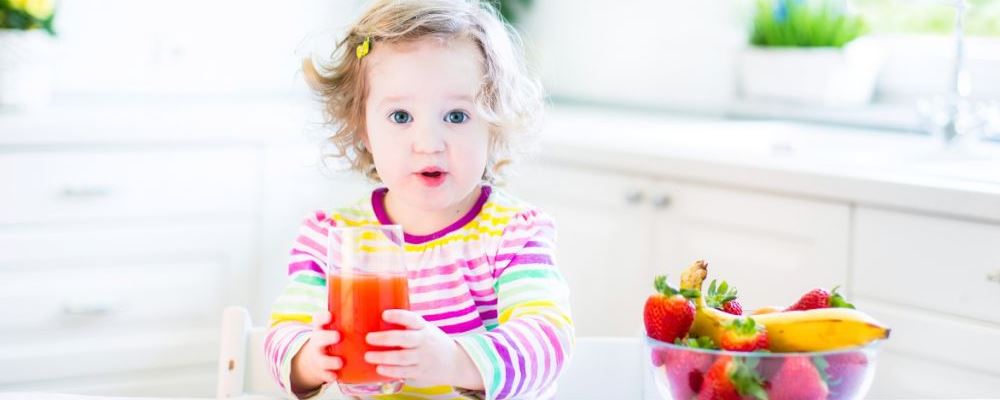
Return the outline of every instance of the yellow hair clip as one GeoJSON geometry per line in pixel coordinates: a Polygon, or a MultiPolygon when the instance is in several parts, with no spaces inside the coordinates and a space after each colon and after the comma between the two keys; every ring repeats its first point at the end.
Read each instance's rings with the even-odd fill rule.
{"type": "Polygon", "coordinates": [[[366,56],[369,52],[371,47],[371,37],[366,35],[364,42],[356,47],[356,56],[359,60],[366,56]]]}

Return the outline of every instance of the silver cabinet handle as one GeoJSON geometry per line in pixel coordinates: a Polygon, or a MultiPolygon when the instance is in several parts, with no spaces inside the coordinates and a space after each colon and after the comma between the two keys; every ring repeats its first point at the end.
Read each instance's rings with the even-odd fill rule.
{"type": "Polygon", "coordinates": [[[1000,270],[999,270],[987,274],[986,278],[988,282],[1000,283],[1000,270]]]}
{"type": "Polygon", "coordinates": [[[67,200],[86,200],[110,197],[112,193],[111,187],[101,186],[86,186],[74,187],[70,186],[64,188],[58,192],[58,197],[67,200]]]}
{"type": "Polygon", "coordinates": [[[626,194],[625,199],[628,204],[632,205],[636,205],[640,203],[644,200],[644,195],[642,191],[633,191],[626,194]]]}
{"type": "Polygon", "coordinates": [[[672,198],[667,195],[659,195],[654,198],[652,202],[653,207],[657,209],[664,209],[669,207],[672,203],[672,198]]]}

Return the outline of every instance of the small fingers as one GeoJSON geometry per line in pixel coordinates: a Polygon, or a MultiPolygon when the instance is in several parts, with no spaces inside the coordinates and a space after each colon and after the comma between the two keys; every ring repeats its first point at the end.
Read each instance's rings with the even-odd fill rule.
{"type": "Polygon", "coordinates": [[[423,343],[424,337],[421,331],[401,330],[395,330],[391,331],[387,331],[373,332],[366,335],[366,342],[371,345],[389,347],[415,348],[423,343]]]}
{"type": "Polygon", "coordinates": [[[338,331],[326,330],[316,330],[311,333],[309,341],[315,346],[323,347],[339,343],[341,339],[341,335],[338,331]]]}
{"type": "Polygon", "coordinates": [[[410,366],[418,364],[418,357],[416,352],[408,350],[399,350],[397,351],[376,351],[366,352],[364,356],[365,361],[371,364],[399,366],[410,366]]]}
{"type": "Polygon", "coordinates": [[[423,317],[416,313],[408,310],[396,309],[391,309],[383,312],[382,317],[384,321],[401,325],[407,328],[407,329],[416,330],[422,329],[427,323],[423,318],[423,317]]]}
{"type": "Polygon", "coordinates": [[[332,356],[320,358],[319,366],[325,370],[340,370],[343,366],[343,362],[340,357],[332,356]]]}
{"type": "Polygon", "coordinates": [[[337,373],[331,370],[321,370],[319,376],[320,378],[323,382],[328,383],[332,383],[337,381],[337,373]]]}
{"type": "Polygon", "coordinates": [[[329,310],[322,310],[316,312],[312,314],[311,324],[314,328],[319,329],[324,325],[330,323],[331,319],[331,315],[329,310]]]}

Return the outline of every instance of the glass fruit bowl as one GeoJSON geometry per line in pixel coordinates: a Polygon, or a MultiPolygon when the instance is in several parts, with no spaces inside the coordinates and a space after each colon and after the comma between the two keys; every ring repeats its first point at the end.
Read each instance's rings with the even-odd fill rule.
{"type": "Polygon", "coordinates": [[[875,371],[878,341],[863,346],[833,351],[801,353],[741,352],[702,349],[667,343],[646,337],[645,348],[648,357],[645,370],[651,377],[661,399],[797,399],[801,400],[820,399],[862,399],[870,387],[875,371]]]}

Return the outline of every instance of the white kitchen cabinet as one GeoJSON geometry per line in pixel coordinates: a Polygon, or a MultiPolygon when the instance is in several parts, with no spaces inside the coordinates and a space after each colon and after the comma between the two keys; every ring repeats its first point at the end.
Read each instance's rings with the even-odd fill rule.
{"type": "Polygon", "coordinates": [[[509,190],[515,195],[539,207],[555,219],[557,227],[556,263],[571,288],[571,307],[577,334],[583,336],[636,336],[643,332],[641,310],[645,299],[653,289],[652,280],[646,278],[651,255],[651,236],[653,226],[650,222],[651,210],[644,206],[644,189],[650,185],[649,180],[599,171],[582,170],[572,167],[534,164],[526,167],[522,174],[514,178],[509,190]]]}
{"type": "Polygon", "coordinates": [[[0,182],[6,191],[0,199],[0,323],[0,391],[47,390],[108,395],[207,397],[213,394],[219,334],[219,317],[225,305],[250,303],[252,296],[258,227],[256,217],[259,164],[256,151],[238,146],[193,148],[121,146],[108,150],[66,146],[0,153],[0,182]]]}
{"type": "Polygon", "coordinates": [[[642,303],[653,292],[652,283],[654,274],[667,274],[676,287],[681,271],[694,260],[705,259],[710,263],[710,276],[724,277],[739,289],[742,297],[752,302],[745,306],[792,303],[807,288],[846,284],[849,209],[846,205],[688,184],[566,165],[534,163],[515,179],[511,191],[553,215],[559,231],[557,252],[560,268],[571,286],[574,317],[580,336],[614,335],[623,336],[641,334],[642,303]]]}
{"type": "Polygon", "coordinates": [[[856,290],[858,295],[891,303],[910,305],[938,312],[952,314],[1000,324],[1000,225],[860,207],[856,210],[854,234],[854,255],[856,290]]]}
{"type": "Polygon", "coordinates": [[[856,304],[893,329],[890,339],[883,344],[885,352],[892,355],[881,362],[873,393],[890,393],[896,396],[943,398],[1000,398],[1000,369],[996,362],[1000,357],[1000,282],[1000,225],[864,207],[857,207],[852,238],[856,304]]]}
{"type": "Polygon", "coordinates": [[[884,349],[878,356],[876,373],[867,398],[874,399],[976,399],[997,398],[1000,385],[1000,378],[995,374],[980,371],[957,368],[949,364],[912,356],[889,349],[884,349]]]}
{"type": "Polygon", "coordinates": [[[0,187],[10,190],[0,197],[0,224],[14,224],[171,217],[238,217],[253,214],[256,198],[253,194],[258,182],[256,151],[236,148],[155,150],[141,150],[127,147],[119,150],[103,150],[66,148],[50,151],[31,151],[0,154],[0,187]]]}
{"type": "Polygon", "coordinates": [[[810,199],[634,175],[609,168],[590,168],[571,163],[550,161],[528,164],[509,190],[553,215],[559,229],[557,254],[560,268],[569,282],[575,322],[580,336],[641,336],[641,302],[650,294],[653,273],[669,273],[674,283],[680,271],[696,258],[710,262],[710,276],[724,277],[739,289],[745,308],[789,304],[810,288],[840,285],[856,305],[893,329],[890,339],[882,344],[876,377],[870,398],[958,398],[1000,396],[1000,372],[995,361],[1000,358],[1000,315],[996,314],[1000,299],[1000,225],[904,212],[879,210],[862,205],[810,199]]]}
{"type": "Polygon", "coordinates": [[[848,240],[850,209],[847,204],[827,202],[692,184],[663,181],[650,189],[652,206],[656,209],[654,216],[654,267],[657,272],[675,274],[694,260],[703,259],[709,263],[709,281],[717,276],[737,288],[745,310],[767,305],[785,306],[794,303],[804,292],[817,287],[829,289],[836,285],[846,286],[848,275],[848,240]]]}
{"type": "Polygon", "coordinates": [[[954,316],[927,312],[908,306],[895,305],[860,297],[853,300],[855,304],[892,329],[890,339],[881,344],[877,370],[870,397],[883,398],[1000,398],[1000,370],[995,362],[1000,356],[1000,348],[996,344],[1000,339],[1000,326],[954,316]]]}
{"type": "MultiPolygon", "coordinates": [[[[19,390],[27,384],[60,386],[71,392],[86,388],[70,383],[75,379],[104,376],[108,381],[128,381],[122,374],[182,367],[207,369],[216,362],[218,342],[218,317],[225,305],[246,303],[249,298],[253,227],[246,223],[147,223],[137,224],[65,224],[55,227],[21,227],[0,229],[0,289],[0,389],[19,390]]],[[[208,396],[212,392],[187,392],[186,396],[208,396]]],[[[201,382],[207,383],[215,378],[206,374],[201,382]]],[[[128,385],[141,386],[142,382],[131,381],[128,385]]]]}
{"type": "MultiPolygon", "coordinates": [[[[216,387],[217,364],[188,367],[166,368],[101,375],[92,375],[74,378],[61,379],[57,381],[31,381],[12,386],[13,392],[68,393],[103,397],[111,393],[115,396],[143,398],[157,397],[172,398],[192,398],[195,394],[201,398],[208,398],[215,395],[216,387]]],[[[4,397],[1,392],[0,397],[4,397]]]]}

